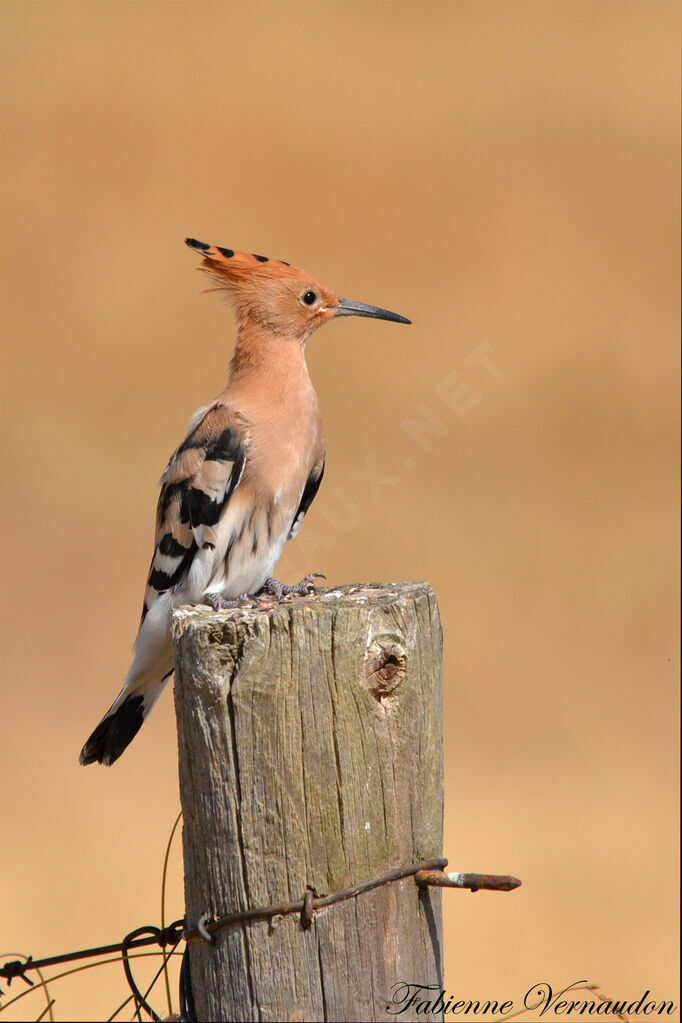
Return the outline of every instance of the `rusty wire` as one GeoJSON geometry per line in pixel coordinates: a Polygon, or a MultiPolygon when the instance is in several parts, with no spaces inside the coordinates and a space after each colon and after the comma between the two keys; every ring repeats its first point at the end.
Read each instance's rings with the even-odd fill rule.
{"type": "MultiPolygon", "coordinates": [[[[210,941],[216,932],[251,920],[266,919],[297,913],[306,914],[305,921],[312,920],[312,916],[317,910],[351,898],[388,883],[416,875],[420,871],[429,872],[442,869],[449,861],[441,858],[394,869],[365,882],[350,887],[333,894],[317,898],[306,893],[305,899],[259,908],[255,908],[209,920],[203,915],[195,927],[184,931],[185,940],[200,938],[205,941],[210,941]]],[[[305,927],[304,919],[301,924],[305,927]]]]}
{"type": "MultiPolygon", "coordinates": [[[[519,886],[522,881],[507,875],[491,875],[444,872],[448,859],[439,858],[392,869],[371,879],[331,894],[318,897],[308,887],[302,900],[255,908],[210,919],[204,913],[193,927],[188,928],[186,918],[178,919],[166,927],[142,926],[132,931],[119,943],[95,947],[36,960],[29,956],[25,961],[18,960],[6,961],[0,968],[0,975],[10,986],[13,979],[20,978],[32,987],[34,982],[26,975],[28,971],[38,970],[51,966],[120,952],[126,980],[131,991],[138,1011],[142,1008],[157,1022],[159,1018],[146,999],[149,990],[143,995],[135,983],[130,966],[128,954],[131,950],[156,944],[163,949],[170,945],[172,954],[183,939],[187,942],[198,939],[210,942],[219,931],[251,921],[268,919],[298,913],[302,929],[309,929],[317,911],[383,886],[412,876],[419,887],[453,887],[475,891],[482,890],[509,891],[519,886]]],[[[183,974],[187,974],[186,963],[183,958],[183,974]]]]}

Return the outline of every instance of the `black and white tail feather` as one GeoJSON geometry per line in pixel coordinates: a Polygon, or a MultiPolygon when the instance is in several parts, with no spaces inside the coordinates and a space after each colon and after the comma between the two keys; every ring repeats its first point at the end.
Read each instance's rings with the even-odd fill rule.
{"type": "Polygon", "coordinates": [[[109,766],[117,760],[137,734],[161,693],[172,672],[171,670],[152,691],[142,694],[124,688],[108,712],[87,740],[80,754],[80,764],[85,765],[97,762],[109,766]]]}
{"type": "Polygon", "coordinates": [[[82,766],[97,762],[108,766],[115,762],[135,736],[161,694],[173,670],[173,654],[170,633],[170,619],[173,606],[182,603],[198,602],[210,584],[222,552],[217,527],[230,497],[240,482],[244,467],[247,433],[237,413],[217,401],[197,412],[191,421],[188,436],[172,456],[162,478],[157,511],[156,545],[148,578],[140,626],[134,649],[134,661],[120,694],[84,745],[79,758],[82,766]]]}

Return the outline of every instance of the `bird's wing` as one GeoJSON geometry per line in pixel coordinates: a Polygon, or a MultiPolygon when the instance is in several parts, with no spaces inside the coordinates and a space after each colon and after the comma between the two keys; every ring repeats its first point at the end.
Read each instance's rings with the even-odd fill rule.
{"type": "Polygon", "coordinates": [[[314,466],[307,480],[304,488],[299,506],[295,515],[288,535],[288,539],[293,539],[296,535],[307,512],[318,491],[323,477],[325,465],[324,456],[314,466]]]}
{"type": "Polygon", "coordinates": [[[215,528],[230,497],[239,484],[244,468],[248,443],[248,425],[234,409],[216,401],[193,417],[187,437],[173,454],[161,479],[161,492],[158,500],[155,550],[148,577],[142,621],[158,595],[183,583],[198,549],[216,546],[215,528]]]}

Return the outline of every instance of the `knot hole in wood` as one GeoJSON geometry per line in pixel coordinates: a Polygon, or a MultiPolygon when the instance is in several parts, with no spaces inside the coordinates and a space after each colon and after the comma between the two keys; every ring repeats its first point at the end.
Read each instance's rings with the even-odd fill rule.
{"type": "Polygon", "coordinates": [[[401,682],[406,673],[406,652],[404,646],[397,640],[391,637],[382,637],[374,640],[367,649],[365,655],[365,675],[369,690],[375,698],[379,701],[393,693],[401,682]]]}

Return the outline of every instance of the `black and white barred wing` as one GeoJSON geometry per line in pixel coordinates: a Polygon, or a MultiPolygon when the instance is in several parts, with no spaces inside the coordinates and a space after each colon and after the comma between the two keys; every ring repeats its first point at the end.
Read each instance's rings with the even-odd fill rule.
{"type": "Polygon", "coordinates": [[[172,456],[161,480],[161,490],[157,510],[156,544],[148,579],[142,621],[158,597],[170,590],[183,590],[200,551],[213,551],[218,545],[218,524],[231,496],[239,485],[244,469],[248,439],[248,428],[241,416],[228,406],[217,403],[195,416],[187,437],[172,456]]]}

